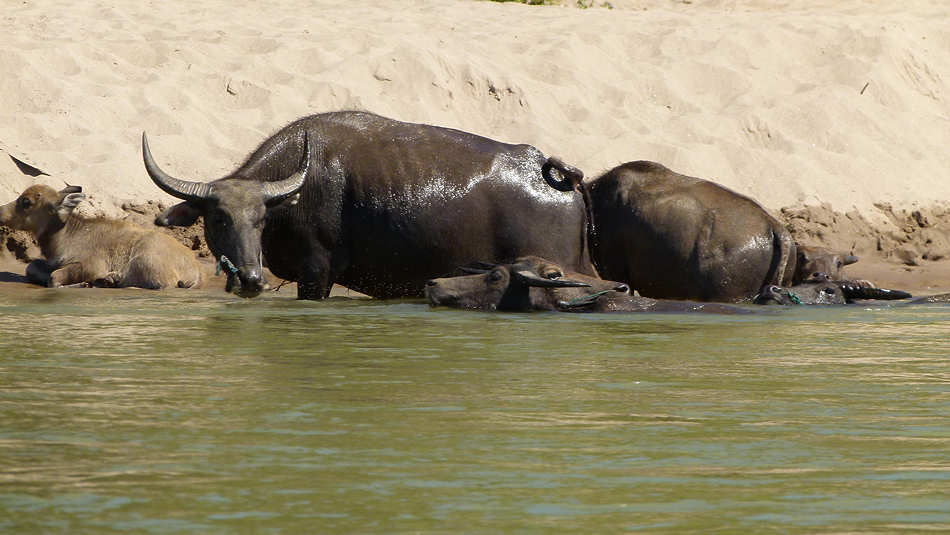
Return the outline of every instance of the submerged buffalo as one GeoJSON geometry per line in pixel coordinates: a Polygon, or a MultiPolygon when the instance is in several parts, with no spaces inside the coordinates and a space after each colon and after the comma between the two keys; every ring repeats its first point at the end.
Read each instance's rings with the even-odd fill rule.
{"type": "Polygon", "coordinates": [[[911,298],[911,294],[903,291],[879,288],[858,284],[852,281],[838,281],[826,280],[809,280],[797,285],[789,287],[783,287],[772,285],[765,286],[754,299],[754,303],[766,305],[773,304],[781,305],[846,304],[858,299],[897,300],[911,298]]]}
{"type": "Polygon", "coordinates": [[[538,310],[572,312],[706,312],[731,314],[749,312],[745,309],[725,304],[651,299],[630,294],[629,286],[623,283],[605,280],[563,269],[555,263],[538,257],[526,257],[509,264],[482,264],[465,270],[474,274],[429,280],[426,286],[426,296],[430,305],[483,310],[516,311],[529,311],[538,310]]]}
{"type": "Polygon", "coordinates": [[[298,299],[324,299],[334,282],[375,297],[420,296],[427,279],[486,257],[507,261],[529,254],[544,256],[581,273],[595,274],[587,253],[584,205],[580,194],[553,190],[549,185],[569,180],[579,180],[583,173],[526,145],[507,144],[457,130],[421,124],[404,123],[365,112],[347,111],[313,115],[293,122],[262,143],[236,171],[211,183],[182,181],[167,175],[154,161],[143,133],[143,157],[148,174],[161,189],[185,201],[162,213],[155,222],[165,225],[190,225],[203,215],[208,246],[229,271],[228,288],[245,297],[257,296],[266,284],[262,271],[262,258],[277,277],[298,282],[298,299]]]}
{"type": "Polygon", "coordinates": [[[426,282],[425,295],[432,306],[445,306],[457,308],[511,311],[547,310],[560,310],[567,302],[588,300],[593,294],[629,295],[630,288],[625,284],[565,270],[554,262],[535,256],[521,257],[508,264],[489,264],[477,262],[471,267],[461,268],[470,275],[433,279],[426,282]]]}
{"type": "Polygon", "coordinates": [[[71,186],[59,191],[45,185],[33,185],[26,189],[15,201],[0,207],[0,224],[33,233],[46,260],[35,260],[28,265],[26,273],[29,281],[46,286],[90,285],[114,287],[132,286],[151,289],[170,287],[192,287],[200,282],[200,268],[193,252],[171,237],[153,229],[148,230],[128,222],[101,218],[85,219],[73,214],[73,210],[85,197],[79,186],[71,186]]]}
{"type": "MultiPolygon", "coordinates": [[[[678,174],[660,164],[646,161],[636,161],[623,164],[590,181],[582,182],[572,175],[554,187],[563,191],[574,188],[583,192],[589,219],[589,241],[592,260],[601,276],[628,282],[643,295],[660,298],[708,301],[743,301],[751,299],[765,285],[790,285],[834,264],[839,267],[857,259],[849,256],[838,266],[835,254],[816,248],[806,248],[809,255],[798,259],[797,246],[786,228],[753,200],[710,181],[678,174]]],[[[838,270],[828,276],[840,277],[838,270]]]]}

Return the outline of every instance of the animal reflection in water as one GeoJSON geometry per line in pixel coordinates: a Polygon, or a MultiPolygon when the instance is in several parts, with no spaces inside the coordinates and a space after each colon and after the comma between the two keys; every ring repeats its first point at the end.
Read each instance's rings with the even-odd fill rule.
{"type": "Polygon", "coordinates": [[[428,280],[426,287],[426,296],[430,305],[482,310],[521,311],[543,310],[569,312],[698,312],[732,314],[750,313],[750,310],[727,304],[653,299],[632,295],[628,284],[605,280],[565,270],[556,263],[534,256],[520,258],[509,264],[493,264],[481,263],[463,269],[468,275],[428,280]]]}

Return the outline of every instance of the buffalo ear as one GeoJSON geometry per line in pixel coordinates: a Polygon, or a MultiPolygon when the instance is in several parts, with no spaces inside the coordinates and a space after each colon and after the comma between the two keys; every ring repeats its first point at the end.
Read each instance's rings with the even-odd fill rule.
{"type": "Polygon", "coordinates": [[[75,208],[86,198],[85,194],[77,192],[72,192],[64,195],[60,200],[57,209],[57,215],[63,222],[67,219],[75,208]]]}
{"type": "Polygon", "coordinates": [[[71,185],[59,191],[61,197],[65,197],[67,194],[76,193],[82,193],[82,186],[73,186],[71,185]]]}
{"type": "Polygon", "coordinates": [[[155,225],[164,227],[177,226],[187,227],[193,225],[202,214],[202,210],[195,207],[186,202],[182,202],[173,206],[156,216],[155,221],[155,225]]]}
{"type": "Polygon", "coordinates": [[[843,265],[848,265],[856,263],[859,259],[855,256],[853,255],[848,255],[844,257],[843,261],[843,265]]]}

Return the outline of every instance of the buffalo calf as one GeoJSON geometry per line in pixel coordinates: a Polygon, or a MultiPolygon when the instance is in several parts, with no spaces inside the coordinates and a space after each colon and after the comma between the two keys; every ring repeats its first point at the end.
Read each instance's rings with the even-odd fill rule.
{"type": "Polygon", "coordinates": [[[71,186],[59,191],[45,185],[33,185],[25,190],[16,200],[0,207],[0,225],[33,233],[46,260],[36,260],[27,267],[27,277],[31,282],[52,287],[80,284],[115,287],[132,286],[153,289],[168,287],[192,287],[200,282],[200,267],[192,251],[171,237],[155,230],[148,230],[124,221],[99,218],[86,219],[72,214],[73,210],[85,197],[80,187],[71,186]]]}

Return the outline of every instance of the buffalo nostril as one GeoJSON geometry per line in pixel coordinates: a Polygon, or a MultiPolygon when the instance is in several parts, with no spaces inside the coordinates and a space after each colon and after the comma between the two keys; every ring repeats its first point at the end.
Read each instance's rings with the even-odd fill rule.
{"type": "Polygon", "coordinates": [[[623,293],[629,293],[630,289],[628,285],[626,284],[618,284],[614,289],[615,291],[623,293]]]}

